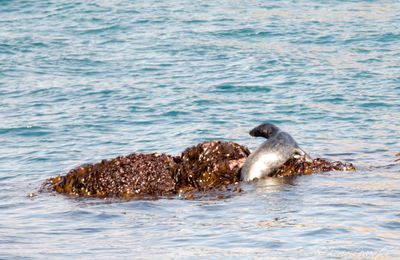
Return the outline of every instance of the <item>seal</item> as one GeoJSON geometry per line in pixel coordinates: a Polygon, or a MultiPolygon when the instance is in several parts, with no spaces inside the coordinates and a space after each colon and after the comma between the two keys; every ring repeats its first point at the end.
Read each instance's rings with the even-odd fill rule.
{"type": "Polygon", "coordinates": [[[265,123],[256,127],[249,132],[250,135],[256,137],[263,137],[267,139],[258,149],[247,158],[241,170],[241,180],[245,181],[249,181],[267,176],[272,176],[276,170],[291,158],[301,158],[305,161],[310,162],[312,161],[311,157],[303,150],[298,145],[294,139],[286,132],[282,131],[276,126],[269,123],[265,123]]]}

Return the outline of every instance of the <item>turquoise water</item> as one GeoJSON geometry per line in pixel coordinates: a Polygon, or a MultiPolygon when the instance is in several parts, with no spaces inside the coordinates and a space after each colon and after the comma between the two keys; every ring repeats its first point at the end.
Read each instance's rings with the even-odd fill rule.
{"type": "Polygon", "coordinates": [[[0,258],[89,258],[98,259],[121,258],[233,258],[382,259],[400,259],[400,164],[394,155],[400,151],[400,1],[97,1],[91,4],[74,1],[4,1],[0,2],[0,258]],[[134,152],[165,152],[178,155],[185,148],[206,140],[217,139],[235,141],[254,149],[261,141],[246,134],[251,128],[268,120],[292,134],[301,146],[313,156],[352,162],[359,168],[358,172],[319,174],[301,177],[289,182],[279,179],[268,179],[258,183],[243,185],[243,192],[227,199],[189,201],[178,199],[121,202],[105,200],[76,199],[52,194],[40,194],[30,199],[27,194],[35,192],[45,178],[61,174],[78,165],[134,152]]]}

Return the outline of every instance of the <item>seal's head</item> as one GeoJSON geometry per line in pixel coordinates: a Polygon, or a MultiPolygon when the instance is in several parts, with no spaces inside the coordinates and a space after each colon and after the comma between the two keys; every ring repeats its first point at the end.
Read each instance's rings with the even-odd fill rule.
{"type": "Polygon", "coordinates": [[[252,129],[249,133],[251,136],[258,137],[263,137],[268,139],[269,138],[277,134],[280,130],[278,127],[270,123],[264,123],[252,129]]]}

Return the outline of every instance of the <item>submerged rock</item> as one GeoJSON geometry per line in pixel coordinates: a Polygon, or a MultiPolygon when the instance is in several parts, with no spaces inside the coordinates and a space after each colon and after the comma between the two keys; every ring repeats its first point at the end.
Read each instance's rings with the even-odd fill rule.
{"type": "MultiPolygon", "coordinates": [[[[240,170],[250,152],[248,148],[233,142],[211,141],[201,143],[187,149],[180,155],[175,157],[164,154],[134,154],[123,156],[93,164],[87,164],[76,168],[70,171],[65,175],[48,179],[42,186],[42,190],[50,190],[65,194],[78,196],[91,197],[140,198],[146,197],[171,196],[178,195],[187,198],[193,198],[195,193],[205,193],[214,190],[222,190],[239,191],[240,170]]],[[[274,177],[295,176],[317,172],[356,170],[351,163],[333,162],[318,158],[309,163],[298,159],[290,159],[274,173],[274,177]]]]}

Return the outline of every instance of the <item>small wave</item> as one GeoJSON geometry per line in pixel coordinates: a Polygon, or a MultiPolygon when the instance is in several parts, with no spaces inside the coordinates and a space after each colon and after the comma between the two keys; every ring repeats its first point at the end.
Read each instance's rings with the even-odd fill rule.
{"type": "Polygon", "coordinates": [[[260,38],[276,36],[282,35],[271,31],[261,31],[249,28],[242,28],[240,29],[230,29],[213,32],[212,34],[219,37],[232,37],[236,38],[245,37],[262,37],[260,38]]]}
{"type": "Polygon", "coordinates": [[[216,85],[214,92],[221,93],[233,93],[231,94],[239,93],[243,93],[247,92],[254,93],[260,92],[267,93],[271,91],[271,88],[270,88],[266,86],[251,86],[242,85],[244,86],[238,85],[226,84],[216,85]]]}
{"type": "Polygon", "coordinates": [[[393,107],[394,105],[395,104],[390,104],[383,102],[366,102],[361,104],[358,106],[366,108],[383,107],[393,107]]]}
{"type": "Polygon", "coordinates": [[[123,31],[128,29],[128,27],[126,27],[118,25],[109,25],[111,26],[107,26],[98,28],[93,28],[81,30],[79,33],[82,35],[93,34],[101,34],[106,32],[115,31],[123,31]]]}
{"type": "Polygon", "coordinates": [[[186,115],[190,114],[189,112],[185,111],[172,110],[167,112],[166,112],[162,114],[162,116],[173,117],[179,116],[182,115],[186,115]]]}
{"type": "Polygon", "coordinates": [[[3,128],[0,128],[0,135],[5,135],[10,134],[23,137],[36,137],[49,135],[52,132],[47,128],[46,128],[38,126],[27,126],[25,127],[3,128]]]}

